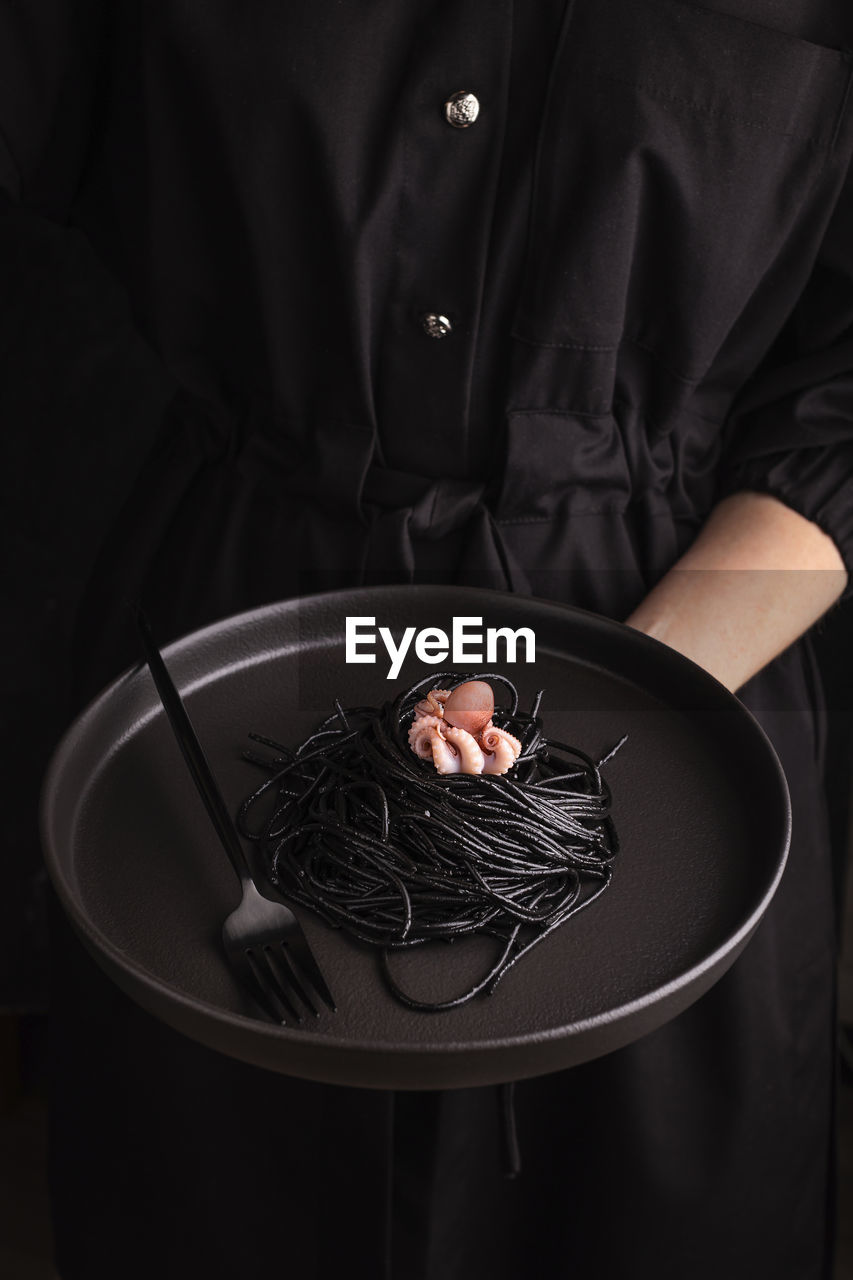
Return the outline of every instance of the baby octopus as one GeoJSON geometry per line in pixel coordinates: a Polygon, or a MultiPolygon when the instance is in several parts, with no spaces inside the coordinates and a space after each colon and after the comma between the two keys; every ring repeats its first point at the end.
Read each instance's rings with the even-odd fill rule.
{"type": "Polygon", "coordinates": [[[419,758],[433,761],[438,773],[505,774],[514,763],[521,751],[521,742],[511,734],[493,725],[494,695],[490,685],[483,681],[467,681],[451,691],[438,689],[432,691],[414,707],[414,718],[408,734],[409,745],[419,758]]]}

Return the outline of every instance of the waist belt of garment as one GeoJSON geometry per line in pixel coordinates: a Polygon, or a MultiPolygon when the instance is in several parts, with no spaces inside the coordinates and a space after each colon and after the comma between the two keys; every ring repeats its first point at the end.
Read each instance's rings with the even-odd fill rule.
{"type": "Polygon", "coordinates": [[[446,580],[525,593],[529,591],[525,576],[509,551],[486,497],[484,481],[428,477],[379,465],[370,459],[372,441],[369,432],[342,424],[320,424],[304,443],[276,433],[266,415],[251,409],[233,415],[182,388],[169,407],[167,429],[189,433],[204,454],[234,467],[240,474],[284,502],[301,503],[343,526],[342,536],[353,536],[345,530],[347,522],[359,523],[366,531],[364,571],[365,581],[414,581],[417,570],[417,544],[453,538],[456,543],[446,565],[446,580]]]}
{"type": "Polygon", "coordinates": [[[511,555],[485,497],[486,483],[473,481],[429,478],[372,464],[365,473],[361,491],[361,508],[370,525],[370,538],[366,568],[371,575],[402,577],[411,582],[416,575],[416,542],[435,542],[461,535],[453,576],[458,580],[495,588],[523,592],[526,588],[523,574],[511,555]]]}
{"type": "Polygon", "coordinates": [[[365,580],[413,581],[416,576],[418,542],[434,543],[460,534],[456,564],[448,567],[448,581],[466,581],[474,585],[521,592],[529,591],[525,576],[511,554],[485,497],[486,482],[428,477],[371,463],[365,468],[362,458],[348,456],[347,446],[299,458],[290,447],[263,435],[248,437],[235,461],[242,473],[272,486],[282,498],[301,500],[335,519],[348,516],[366,526],[365,580]]]}

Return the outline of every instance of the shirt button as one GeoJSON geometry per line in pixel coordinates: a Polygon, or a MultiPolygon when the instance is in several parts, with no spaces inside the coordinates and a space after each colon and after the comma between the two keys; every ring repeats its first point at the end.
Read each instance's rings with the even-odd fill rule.
{"type": "Polygon", "coordinates": [[[427,313],[422,316],[422,324],[425,331],[428,335],[434,338],[443,338],[449,335],[452,331],[452,323],[446,316],[436,313],[427,313]]]}
{"type": "Polygon", "coordinates": [[[480,107],[479,100],[474,94],[467,91],[457,91],[447,100],[444,107],[446,119],[453,127],[462,129],[473,125],[478,116],[480,107]]]}

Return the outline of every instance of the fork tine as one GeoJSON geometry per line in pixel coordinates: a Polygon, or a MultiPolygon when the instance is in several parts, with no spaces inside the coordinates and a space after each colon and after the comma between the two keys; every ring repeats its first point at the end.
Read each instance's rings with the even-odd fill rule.
{"type": "Polygon", "coordinates": [[[291,935],[285,944],[289,959],[296,962],[300,971],[304,973],[308,980],[333,1013],[337,1011],[337,1006],[313,955],[304,937],[295,937],[291,935]]]}
{"type": "Polygon", "coordinates": [[[288,1026],[288,1019],[302,1023],[302,1017],[289,998],[287,992],[281,985],[269,965],[250,949],[246,949],[244,953],[252,979],[252,993],[255,999],[274,1021],[284,1026],[288,1026]],[[281,1009],[286,1012],[282,1017],[281,1009]]]}
{"type": "Polygon", "coordinates": [[[278,970],[280,974],[290,986],[292,990],[315,1017],[319,1017],[319,1012],[298,968],[293,964],[291,956],[283,940],[279,940],[276,946],[267,948],[270,964],[278,970]]]}

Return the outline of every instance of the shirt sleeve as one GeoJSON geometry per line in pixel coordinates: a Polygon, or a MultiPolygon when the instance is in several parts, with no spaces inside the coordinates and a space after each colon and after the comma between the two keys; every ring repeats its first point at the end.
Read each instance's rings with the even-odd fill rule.
{"type": "Polygon", "coordinates": [[[90,568],[158,427],[166,394],[159,362],[135,330],[124,294],[72,218],[91,144],[103,122],[110,37],[102,0],[0,0],[0,497],[0,714],[9,740],[15,743],[4,779],[15,804],[6,807],[0,830],[5,889],[0,902],[0,988],[13,1002],[39,1000],[40,951],[43,896],[35,819],[40,779],[50,748],[69,717],[69,638],[90,568]]]}
{"type": "Polygon", "coordinates": [[[73,218],[92,143],[105,122],[111,35],[102,0],[0,0],[0,423],[0,574],[6,607],[0,611],[0,636],[16,685],[37,688],[58,665],[58,649],[71,626],[76,605],[95,559],[156,435],[172,385],[161,362],[136,329],[125,292],[73,218]],[[48,639],[52,648],[46,656],[26,635],[48,639]]]}
{"type": "Polygon", "coordinates": [[[73,267],[80,247],[64,226],[82,172],[97,82],[101,5],[80,0],[0,0],[0,423],[0,584],[0,642],[4,659],[0,684],[0,713],[9,738],[17,744],[6,769],[9,792],[18,801],[2,817],[4,892],[0,908],[0,987],[13,1002],[43,1000],[45,970],[44,913],[35,822],[39,784],[49,747],[64,723],[64,619],[71,611],[61,604],[69,569],[81,577],[81,557],[65,551],[80,544],[68,479],[73,483],[73,396],[69,334],[80,332],[79,313],[72,318],[71,298],[80,298],[84,276],[73,267]]]}
{"type": "Polygon", "coordinates": [[[738,491],[755,491],[772,495],[823,529],[835,541],[849,573],[847,593],[853,592],[853,173],[848,173],[826,226],[811,274],[798,302],[771,351],[736,403],[728,425],[721,475],[722,496],[738,491]]]}
{"type": "Polygon", "coordinates": [[[75,205],[86,180],[88,158],[109,118],[110,70],[114,54],[110,0],[0,0],[0,419],[3,423],[0,457],[0,557],[11,562],[9,571],[26,585],[25,564],[57,591],[85,576],[158,429],[164,403],[174,388],[161,361],[136,328],[125,291],[74,219],[75,205]]]}

